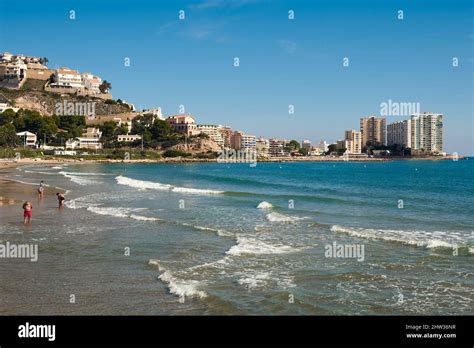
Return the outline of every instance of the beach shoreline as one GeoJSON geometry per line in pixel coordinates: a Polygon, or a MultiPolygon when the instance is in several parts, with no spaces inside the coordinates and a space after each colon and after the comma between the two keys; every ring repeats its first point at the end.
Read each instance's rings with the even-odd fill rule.
{"type": "MultiPolygon", "coordinates": [[[[0,169],[5,168],[10,168],[25,165],[32,165],[43,166],[67,164],[109,164],[113,163],[130,164],[144,163],[145,164],[163,164],[170,163],[174,164],[183,163],[219,163],[223,164],[240,163],[250,163],[248,162],[220,162],[216,159],[189,158],[175,157],[170,158],[152,159],[130,159],[126,160],[118,159],[107,159],[87,160],[64,158],[44,159],[30,158],[26,158],[18,160],[8,159],[0,159],[0,169]]],[[[347,159],[340,157],[286,157],[277,157],[257,160],[256,162],[267,163],[300,162],[391,162],[400,160],[413,161],[431,161],[454,160],[454,156],[447,156],[410,157],[384,158],[353,158],[347,159]]],[[[466,158],[463,156],[458,156],[459,161],[466,158]]]]}

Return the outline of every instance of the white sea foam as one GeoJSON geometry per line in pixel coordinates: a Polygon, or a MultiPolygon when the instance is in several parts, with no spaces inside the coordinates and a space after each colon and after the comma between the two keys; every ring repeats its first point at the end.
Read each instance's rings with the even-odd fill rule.
{"type": "Polygon", "coordinates": [[[211,190],[205,189],[197,189],[193,188],[177,187],[172,185],[159,183],[160,182],[154,182],[134,179],[122,176],[118,176],[115,178],[118,184],[136,188],[143,189],[152,189],[166,191],[171,191],[180,193],[193,194],[220,194],[224,192],[222,191],[211,190]]]}
{"type": "MultiPolygon", "coordinates": [[[[88,211],[100,215],[111,216],[123,218],[128,218],[140,221],[150,222],[154,221],[158,221],[161,219],[154,217],[149,217],[133,214],[131,212],[142,210],[142,208],[135,208],[113,207],[104,207],[96,205],[90,205],[85,209],[88,211]]],[[[72,205],[77,208],[77,203],[72,205]]],[[[83,205],[79,207],[84,207],[83,205]]]]}
{"type": "Polygon", "coordinates": [[[262,288],[266,286],[271,278],[271,273],[267,272],[257,272],[251,273],[247,272],[245,277],[238,279],[238,283],[243,286],[250,290],[256,289],[258,288],[262,288]]]}
{"type": "Polygon", "coordinates": [[[131,218],[140,221],[158,221],[161,220],[155,217],[149,217],[143,216],[132,214],[128,216],[131,218]]]}
{"type": "Polygon", "coordinates": [[[273,205],[271,203],[264,201],[263,201],[258,204],[257,209],[269,209],[273,208],[273,205]]]}
{"type": "Polygon", "coordinates": [[[238,272],[237,275],[239,278],[238,283],[243,286],[250,290],[265,288],[270,286],[285,289],[296,287],[292,277],[286,274],[282,274],[281,272],[273,272],[253,270],[245,270],[245,272],[238,272]]]}
{"type": "Polygon", "coordinates": [[[421,247],[431,248],[453,248],[467,246],[470,254],[474,249],[468,245],[469,241],[469,237],[453,232],[453,233],[437,231],[432,232],[426,231],[414,231],[392,230],[374,229],[354,228],[335,225],[331,227],[331,232],[342,232],[356,237],[389,241],[398,242],[409,245],[413,245],[421,247]]]}
{"type": "Polygon", "coordinates": [[[169,291],[177,296],[182,297],[195,297],[204,298],[208,296],[204,291],[198,290],[199,285],[200,287],[200,282],[193,280],[187,280],[176,278],[170,271],[166,271],[157,278],[168,284],[169,291]]]}
{"type": "Polygon", "coordinates": [[[295,222],[300,220],[307,219],[307,217],[301,217],[289,216],[281,214],[276,212],[271,212],[273,213],[269,213],[266,217],[268,221],[273,222],[295,222]]]}
{"type": "Polygon", "coordinates": [[[28,185],[32,185],[36,186],[39,184],[37,183],[26,182],[21,180],[9,178],[5,178],[8,180],[9,180],[20,183],[28,185]]]}
{"type": "Polygon", "coordinates": [[[101,184],[102,182],[93,179],[78,175],[74,175],[70,174],[67,172],[58,172],[61,174],[65,177],[70,179],[70,181],[78,184],[82,186],[92,185],[101,184]]]}
{"type": "Polygon", "coordinates": [[[25,173],[41,174],[44,175],[56,175],[59,173],[51,172],[35,171],[28,170],[24,170],[25,173]]]}
{"type": "Polygon", "coordinates": [[[60,174],[67,178],[69,178],[71,182],[73,182],[83,186],[100,184],[104,182],[98,180],[94,178],[90,178],[90,177],[111,175],[113,174],[99,173],[98,173],[76,172],[61,171],[57,173],[60,174]]]}
{"type": "Polygon", "coordinates": [[[193,228],[204,231],[208,231],[213,232],[220,236],[224,236],[226,237],[233,236],[234,234],[230,232],[226,231],[222,229],[218,229],[214,228],[195,225],[187,223],[180,223],[184,226],[187,226],[193,228]]]}
{"type": "Polygon", "coordinates": [[[86,172],[75,172],[61,171],[57,173],[59,174],[66,175],[85,176],[108,176],[113,175],[115,174],[104,173],[86,172]]]}
{"type": "Polygon", "coordinates": [[[94,206],[90,206],[85,209],[98,215],[104,215],[118,217],[128,217],[128,209],[124,208],[103,207],[94,206]]]}
{"type": "Polygon", "coordinates": [[[288,245],[278,244],[270,244],[257,239],[240,236],[237,236],[237,244],[231,247],[225,254],[230,255],[237,256],[245,254],[252,254],[256,255],[263,254],[279,254],[297,252],[302,249],[295,248],[288,245]]]}
{"type": "Polygon", "coordinates": [[[186,297],[194,297],[203,298],[207,297],[207,293],[198,288],[203,284],[198,281],[194,280],[187,280],[176,277],[171,271],[166,269],[161,263],[160,260],[153,259],[149,260],[149,264],[158,267],[159,272],[164,272],[157,278],[166,283],[171,294],[173,294],[182,298],[186,297]]]}

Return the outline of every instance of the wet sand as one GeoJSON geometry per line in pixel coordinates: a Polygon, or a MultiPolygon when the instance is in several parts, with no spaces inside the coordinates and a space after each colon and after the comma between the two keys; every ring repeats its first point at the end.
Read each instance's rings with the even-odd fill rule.
{"type": "Polygon", "coordinates": [[[23,213],[22,206],[25,201],[30,201],[33,205],[33,211],[35,211],[35,207],[44,202],[45,200],[54,202],[56,198],[54,197],[57,191],[58,192],[64,193],[64,190],[61,190],[55,187],[46,187],[42,200],[37,193],[37,186],[14,181],[9,179],[2,178],[2,172],[0,172],[0,220],[6,219],[8,217],[18,216],[19,222],[22,222],[23,213]]]}

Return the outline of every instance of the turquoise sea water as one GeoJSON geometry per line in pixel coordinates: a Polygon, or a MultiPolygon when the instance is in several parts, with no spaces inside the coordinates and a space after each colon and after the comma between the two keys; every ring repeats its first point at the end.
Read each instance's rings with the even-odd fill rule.
{"type": "Polygon", "coordinates": [[[5,207],[0,227],[0,240],[19,241],[39,244],[39,260],[35,264],[25,260],[2,260],[0,272],[0,313],[14,314],[343,314],[474,314],[474,204],[473,159],[456,161],[399,161],[384,163],[259,163],[255,168],[245,164],[95,164],[48,167],[23,167],[1,174],[12,179],[34,184],[43,179],[48,185],[66,189],[67,208],[58,212],[54,196],[47,196],[43,202],[34,202],[33,224],[26,228],[21,223],[21,207],[5,207]],[[364,255],[339,254],[345,257],[328,257],[327,250],[333,244],[358,247],[364,255]],[[75,295],[76,303],[69,303],[71,293],[75,295]]]}

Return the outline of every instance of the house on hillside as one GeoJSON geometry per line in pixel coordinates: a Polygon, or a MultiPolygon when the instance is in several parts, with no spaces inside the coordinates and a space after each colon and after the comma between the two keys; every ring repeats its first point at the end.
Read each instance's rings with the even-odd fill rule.
{"type": "Polygon", "coordinates": [[[66,149],[71,149],[73,150],[77,148],[82,149],[86,149],[95,150],[102,149],[102,144],[100,140],[102,133],[98,128],[92,127],[88,127],[85,132],[83,132],[82,136],[75,139],[69,139],[65,145],[66,149]]]}
{"type": "Polygon", "coordinates": [[[27,131],[17,133],[17,134],[22,140],[23,145],[25,146],[36,147],[37,145],[37,135],[33,133],[27,131]]]}
{"type": "Polygon", "coordinates": [[[196,130],[196,124],[194,119],[191,115],[187,115],[183,114],[181,115],[177,115],[168,117],[166,120],[171,127],[171,128],[177,132],[185,134],[188,136],[194,135],[197,133],[196,130]]]}

